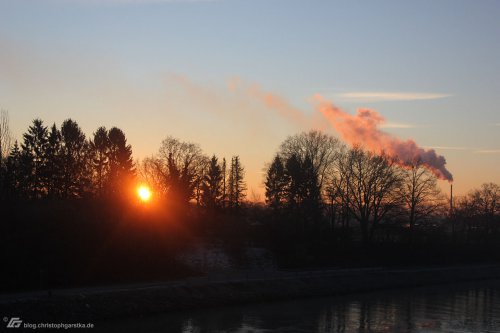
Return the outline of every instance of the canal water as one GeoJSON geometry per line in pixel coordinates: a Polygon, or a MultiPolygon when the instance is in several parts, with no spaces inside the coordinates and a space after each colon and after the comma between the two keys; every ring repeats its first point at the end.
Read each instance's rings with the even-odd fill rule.
{"type": "Polygon", "coordinates": [[[206,309],[96,323],[97,331],[142,332],[183,332],[187,333],[232,332],[348,332],[500,332],[500,281],[482,281],[473,283],[416,288],[353,294],[337,297],[313,298],[288,301],[206,309]]]}

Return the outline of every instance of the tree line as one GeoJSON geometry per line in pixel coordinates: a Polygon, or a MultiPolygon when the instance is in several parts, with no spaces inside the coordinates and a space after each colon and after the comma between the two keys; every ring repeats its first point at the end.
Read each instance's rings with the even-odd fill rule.
{"type": "Polygon", "coordinates": [[[15,141],[11,146],[8,128],[8,115],[4,112],[1,119],[3,123],[0,129],[0,148],[2,152],[0,169],[1,187],[0,191],[2,199],[9,200],[22,199],[27,200],[113,197],[126,195],[135,190],[135,184],[141,180],[154,188],[156,195],[164,196],[184,207],[194,200],[197,205],[211,211],[223,209],[240,210],[246,194],[245,171],[238,156],[233,156],[228,166],[224,157],[221,161],[214,155],[210,158],[205,155],[197,144],[185,142],[169,136],[162,142],[157,155],[147,158],[141,163],[135,163],[132,156],[132,147],[128,143],[124,132],[115,126],[110,129],[100,126],[88,139],[75,120],[66,119],[59,128],[55,123],[49,128],[41,119],[35,119],[22,136],[22,142],[15,141]]]}
{"type": "MultiPolygon", "coordinates": [[[[349,148],[335,137],[313,130],[290,136],[281,144],[272,161],[267,165],[264,183],[266,202],[270,218],[275,221],[285,221],[295,228],[320,227],[348,231],[354,222],[359,228],[361,240],[366,243],[373,241],[377,231],[392,225],[403,226],[411,236],[416,228],[448,222],[454,232],[466,230],[469,235],[480,229],[484,229],[488,221],[497,220],[499,215],[498,200],[500,190],[498,184],[488,183],[451,203],[438,188],[436,177],[428,171],[418,158],[401,163],[387,155],[378,155],[365,150],[360,146],[349,148]]],[[[100,127],[87,138],[75,120],[67,119],[58,127],[55,123],[48,128],[41,119],[35,119],[22,136],[22,141],[11,144],[7,112],[3,111],[0,116],[1,186],[0,194],[3,200],[23,199],[104,197],[122,195],[134,190],[134,185],[139,181],[149,184],[157,194],[186,207],[192,201],[206,213],[214,214],[223,210],[241,211],[246,195],[245,170],[238,156],[233,156],[229,162],[214,155],[209,158],[197,144],[183,141],[169,136],[161,142],[158,153],[135,164],[132,157],[132,148],[121,129],[100,127]]]]}
{"type": "Polygon", "coordinates": [[[68,119],[57,125],[48,126],[40,119],[34,119],[19,141],[12,141],[8,125],[8,114],[2,111],[0,119],[0,209],[2,216],[0,227],[0,258],[6,267],[0,278],[0,290],[26,289],[99,283],[127,282],[180,277],[193,274],[192,270],[178,259],[188,246],[197,242],[194,238],[199,232],[201,222],[211,216],[226,216],[238,221],[244,212],[246,185],[244,179],[245,171],[238,155],[228,159],[204,155],[199,145],[168,137],[161,143],[158,153],[139,162],[133,160],[132,149],[124,132],[116,127],[109,128],[99,127],[87,137],[75,120],[68,119]],[[154,202],[145,206],[140,205],[136,190],[139,183],[147,183],[154,192],[154,202]]]}
{"type": "Polygon", "coordinates": [[[325,265],[364,265],[448,263],[458,258],[463,261],[500,260],[497,243],[500,236],[499,184],[488,183],[451,202],[439,189],[436,177],[417,159],[403,163],[383,154],[377,155],[358,147],[348,147],[333,136],[317,131],[298,133],[285,139],[264,169],[265,204],[246,200],[245,169],[238,155],[228,159],[204,153],[198,144],[169,137],[162,141],[156,154],[139,162],[133,160],[132,149],[123,131],[116,127],[99,127],[87,137],[75,120],[67,119],[60,125],[46,126],[42,120],[35,119],[18,142],[11,140],[6,111],[0,115],[0,205],[3,215],[0,225],[0,252],[7,271],[0,278],[5,289],[37,288],[43,283],[59,285],[152,279],[188,275],[192,273],[178,258],[190,244],[204,243],[223,247],[235,260],[244,262],[246,248],[250,246],[268,249],[279,267],[299,267],[325,265]],[[158,200],[150,210],[131,205],[130,196],[140,181],[150,186],[158,200]]]}
{"type": "Polygon", "coordinates": [[[78,124],[72,119],[65,120],[59,128],[54,124],[49,128],[39,119],[35,119],[23,135],[21,142],[15,141],[10,150],[9,154],[2,160],[2,198],[7,199],[27,199],[60,198],[69,199],[120,193],[123,188],[122,184],[126,184],[132,180],[135,175],[135,170],[132,158],[132,150],[122,130],[116,127],[108,130],[104,127],[99,127],[88,140],[78,124]]]}
{"type": "MultiPolygon", "coordinates": [[[[472,233],[475,225],[482,222],[480,230],[484,231],[487,225],[496,231],[500,222],[500,212],[498,200],[500,196],[500,187],[492,183],[483,185],[481,190],[475,190],[456,202],[454,206],[445,197],[437,185],[437,178],[429,172],[418,158],[401,163],[396,159],[385,154],[377,155],[358,146],[349,148],[332,136],[316,131],[310,131],[288,137],[281,145],[272,162],[268,167],[265,182],[267,206],[272,210],[274,219],[295,222],[295,226],[303,229],[321,223],[323,228],[350,230],[350,225],[353,221],[358,226],[362,243],[369,244],[375,239],[377,230],[386,229],[391,226],[406,230],[411,242],[416,229],[423,230],[430,227],[451,227],[454,234],[460,225],[462,229],[472,233]],[[462,226],[466,220],[467,227],[462,226]]],[[[388,233],[381,232],[380,238],[388,233]]]]}
{"type": "Polygon", "coordinates": [[[194,201],[196,205],[210,212],[215,212],[224,209],[239,210],[245,200],[247,187],[244,179],[245,171],[240,160],[239,156],[233,156],[228,166],[225,157],[221,162],[215,154],[210,157],[205,155],[198,144],[181,141],[170,136],[162,141],[158,155],[143,159],[140,170],[141,178],[156,190],[158,194],[185,206],[194,201]]]}

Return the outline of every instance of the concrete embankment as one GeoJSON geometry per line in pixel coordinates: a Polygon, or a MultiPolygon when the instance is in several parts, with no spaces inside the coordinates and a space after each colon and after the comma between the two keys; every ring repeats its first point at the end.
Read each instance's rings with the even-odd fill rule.
{"type": "Polygon", "coordinates": [[[297,272],[275,272],[262,274],[246,272],[218,277],[208,277],[172,282],[56,290],[50,291],[0,295],[0,314],[4,317],[19,317],[32,322],[89,322],[127,316],[136,316],[197,308],[307,297],[335,295],[376,290],[411,287],[491,279],[500,279],[500,265],[477,265],[469,266],[435,267],[391,269],[383,268],[349,269],[297,272]]]}

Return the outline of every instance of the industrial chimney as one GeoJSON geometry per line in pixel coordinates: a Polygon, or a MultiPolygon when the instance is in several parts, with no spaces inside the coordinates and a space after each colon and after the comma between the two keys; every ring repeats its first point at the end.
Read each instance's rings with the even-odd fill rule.
{"type": "Polygon", "coordinates": [[[453,184],[450,184],[450,217],[453,213],[453,184]]]}

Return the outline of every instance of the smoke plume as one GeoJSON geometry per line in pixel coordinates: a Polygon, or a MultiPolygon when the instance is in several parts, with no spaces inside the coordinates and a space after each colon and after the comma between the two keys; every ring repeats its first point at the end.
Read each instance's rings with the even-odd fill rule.
{"type": "Polygon", "coordinates": [[[444,157],[439,155],[432,149],[425,149],[417,145],[415,141],[411,140],[404,141],[380,130],[380,126],[385,123],[385,119],[376,111],[368,109],[358,109],[356,115],[348,114],[324,99],[318,95],[315,98],[318,103],[317,108],[347,143],[354,145],[358,144],[376,153],[384,153],[397,159],[401,165],[406,165],[411,162],[418,160],[439,179],[453,181],[453,176],[446,168],[446,161],[444,157]]]}

